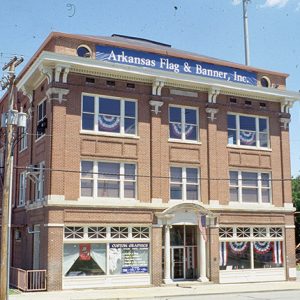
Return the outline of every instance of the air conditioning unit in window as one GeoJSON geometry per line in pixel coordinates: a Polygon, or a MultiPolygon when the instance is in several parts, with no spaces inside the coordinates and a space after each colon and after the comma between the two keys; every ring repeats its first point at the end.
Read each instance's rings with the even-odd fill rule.
{"type": "Polygon", "coordinates": [[[46,130],[47,126],[47,118],[45,118],[39,122],[37,126],[37,133],[40,134],[44,134],[46,130]]]}

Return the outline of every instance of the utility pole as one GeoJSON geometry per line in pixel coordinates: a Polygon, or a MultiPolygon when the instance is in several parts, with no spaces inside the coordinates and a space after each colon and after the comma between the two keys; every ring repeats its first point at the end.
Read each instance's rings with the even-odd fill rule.
{"type": "Polygon", "coordinates": [[[249,50],[250,52],[249,45],[248,27],[248,8],[247,6],[250,1],[251,0],[243,0],[243,13],[244,31],[244,38],[245,56],[245,63],[248,67],[250,64],[250,55],[249,50]]]}
{"type": "Polygon", "coordinates": [[[15,69],[19,64],[23,62],[23,58],[18,59],[15,55],[2,69],[3,71],[7,71],[8,75],[2,79],[1,85],[3,90],[8,87],[8,109],[6,121],[6,144],[5,155],[4,178],[2,204],[2,218],[1,241],[1,259],[0,282],[0,300],[8,300],[9,284],[9,270],[10,264],[9,260],[10,254],[10,227],[11,205],[10,201],[12,180],[13,172],[12,173],[13,162],[12,158],[13,146],[13,137],[14,125],[18,125],[19,112],[13,109],[14,103],[15,81],[15,69]]]}

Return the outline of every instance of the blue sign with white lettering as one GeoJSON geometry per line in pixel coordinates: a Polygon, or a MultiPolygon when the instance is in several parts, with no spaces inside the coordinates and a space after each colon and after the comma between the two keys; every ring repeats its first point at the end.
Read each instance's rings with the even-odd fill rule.
{"type": "Polygon", "coordinates": [[[138,273],[148,273],[148,267],[146,266],[140,267],[142,266],[130,266],[126,267],[122,267],[122,272],[123,274],[138,273]]]}
{"type": "Polygon", "coordinates": [[[204,77],[207,77],[220,80],[245,84],[250,85],[257,85],[257,75],[256,73],[234,68],[190,60],[161,55],[140,51],[122,48],[107,46],[96,45],[96,60],[106,61],[123,64],[166,71],[183,74],[187,74],[204,77]]]}

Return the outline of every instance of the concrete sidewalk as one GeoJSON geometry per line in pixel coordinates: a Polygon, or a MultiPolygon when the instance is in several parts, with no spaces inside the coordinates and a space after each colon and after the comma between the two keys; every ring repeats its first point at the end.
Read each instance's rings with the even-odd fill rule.
{"type": "Polygon", "coordinates": [[[172,296],[182,296],[209,295],[231,293],[256,292],[271,291],[294,290],[299,290],[299,296],[300,294],[300,281],[290,282],[283,281],[285,282],[270,282],[258,283],[236,284],[221,284],[188,282],[170,286],[141,288],[115,289],[98,289],[76,290],[53,292],[47,292],[25,293],[10,296],[9,300],[71,300],[87,300],[104,299],[108,300],[125,299],[162,299],[160,300],[172,298],[172,296]]]}

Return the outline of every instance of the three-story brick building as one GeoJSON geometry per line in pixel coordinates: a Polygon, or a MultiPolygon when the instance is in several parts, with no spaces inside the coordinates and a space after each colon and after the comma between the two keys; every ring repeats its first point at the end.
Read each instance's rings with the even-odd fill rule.
{"type": "MultiPolygon", "coordinates": [[[[285,91],[286,74],[264,70],[177,50],[168,45],[140,39],[119,36],[98,37],[57,33],[51,33],[17,78],[17,106],[29,114],[26,134],[21,135],[15,154],[13,205],[12,266],[24,269],[47,269],[48,290],[91,287],[159,285],[184,280],[214,281],[220,283],[283,280],[295,280],[294,226],[290,176],[289,135],[288,126],[290,119],[289,109],[299,97],[297,93],[285,91]]],[[[4,112],[6,96],[1,103],[4,112]]]]}

